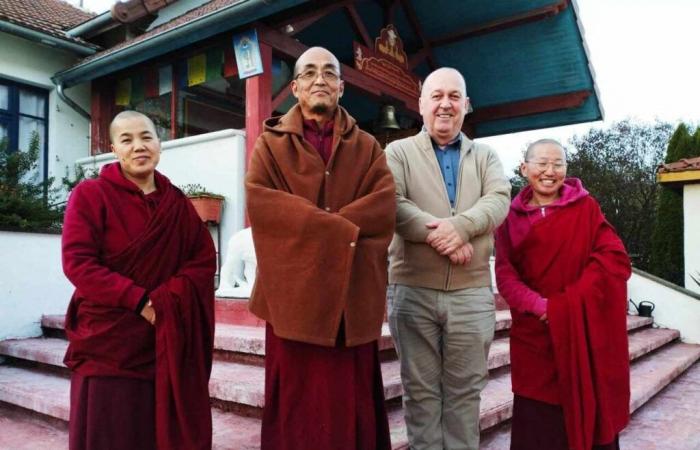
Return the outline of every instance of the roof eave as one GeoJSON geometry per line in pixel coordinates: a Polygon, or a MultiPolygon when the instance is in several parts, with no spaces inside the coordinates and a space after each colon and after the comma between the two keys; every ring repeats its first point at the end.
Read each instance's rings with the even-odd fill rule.
{"type": "Polygon", "coordinates": [[[81,56],[88,56],[97,52],[97,49],[59,38],[50,34],[42,32],[10,22],[0,20],[0,31],[15,35],[43,45],[68,51],[81,56]]]}
{"type": "Polygon", "coordinates": [[[147,39],[140,41],[55,74],[53,78],[54,83],[68,87],[103,76],[166,53],[233,28],[250,23],[260,18],[301,3],[307,0],[243,0],[174,27],[147,39]]]}

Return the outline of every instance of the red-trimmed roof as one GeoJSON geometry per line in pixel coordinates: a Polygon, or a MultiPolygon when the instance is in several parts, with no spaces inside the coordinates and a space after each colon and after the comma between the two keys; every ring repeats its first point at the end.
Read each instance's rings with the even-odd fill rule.
{"type": "Polygon", "coordinates": [[[0,21],[5,21],[59,38],[84,45],[92,45],[82,40],[65,35],[65,31],[94,17],[95,14],[84,11],[60,0],[0,0],[0,21]]]}
{"type": "Polygon", "coordinates": [[[672,163],[665,164],[661,164],[658,169],[658,173],[679,172],[690,170],[700,170],[700,157],[693,158],[683,159],[672,163]]]}

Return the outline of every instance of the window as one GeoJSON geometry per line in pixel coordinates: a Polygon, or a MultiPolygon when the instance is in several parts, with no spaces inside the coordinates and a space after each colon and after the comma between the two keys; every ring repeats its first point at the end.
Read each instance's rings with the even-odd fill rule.
{"type": "Polygon", "coordinates": [[[28,151],[32,139],[35,135],[39,140],[38,181],[47,178],[47,138],[48,96],[47,91],[7,80],[0,79],[0,141],[4,141],[10,151],[28,151]]]}

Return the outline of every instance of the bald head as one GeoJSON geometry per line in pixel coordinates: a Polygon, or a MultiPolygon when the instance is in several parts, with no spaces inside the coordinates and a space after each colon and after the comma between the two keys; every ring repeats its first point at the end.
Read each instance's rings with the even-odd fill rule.
{"type": "Polygon", "coordinates": [[[136,111],[131,110],[127,110],[117,114],[113,119],[109,127],[109,132],[110,140],[113,144],[115,140],[114,132],[120,122],[127,120],[136,119],[140,119],[144,121],[153,133],[153,135],[157,137],[157,133],[156,128],[152,120],[146,115],[136,111]]]}
{"type": "Polygon", "coordinates": [[[459,71],[453,68],[448,67],[444,67],[435,70],[428,75],[424,81],[421,88],[421,97],[428,95],[436,86],[442,86],[447,80],[452,85],[458,86],[461,90],[462,96],[467,97],[465,79],[459,71]]]}
{"type": "Polygon", "coordinates": [[[337,58],[331,52],[324,48],[319,46],[315,47],[312,47],[302,53],[295,63],[293,75],[295,79],[298,74],[308,68],[317,68],[316,66],[318,61],[323,61],[328,68],[332,68],[336,73],[340,74],[340,64],[337,58]]]}
{"type": "Polygon", "coordinates": [[[432,139],[440,146],[444,146],[457,138],[463,125],[464,119],[468,111],[469,100],[466,94],[466,84],[462,75],[456,70],[452,68],[441,68],[432,72],[425,80],[422,86],[419,101],[419,110],[422,117],[424,126],[432,139]]]}
{"type": "Polygon", "coordinates": [[[554,139],[544,138],[536,141],[529,144],[525,152],[524,159],[525,161],[529,161],[534,158],[535,151],[538,147],[545,146],[554,146],[559,148],[561,152],[561,159],[566,162],[566,152],[564,148],[560,142],[554,139]]]}

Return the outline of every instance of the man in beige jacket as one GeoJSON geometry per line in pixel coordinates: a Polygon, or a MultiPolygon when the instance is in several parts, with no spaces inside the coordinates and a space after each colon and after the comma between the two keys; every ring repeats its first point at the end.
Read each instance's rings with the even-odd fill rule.
{"type": "Polygon", "coordinates": [[[487,146],[470,141],[461,131],[469,103],[464,78],[455,69],[441,68],[430,74],[423,85],[419,105],[425,128],[415,136],[393,142],[386,149],[389,166],[395,178],[398,208],[396,233],[390,249],[389,323],[400,359],[406,422],[410,447],[415,450],[462,449],[479,449],[479,413],[480,393],[487,381],[487,358],[495,327],[495,312],[489,264],[493,246],[493,232],[506,216],[510,201],[510,186],[496,153],[487,146]]]}

